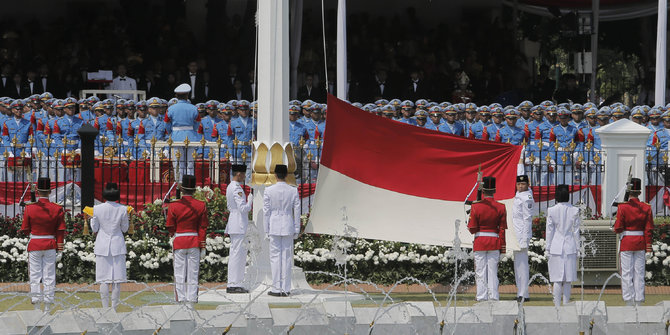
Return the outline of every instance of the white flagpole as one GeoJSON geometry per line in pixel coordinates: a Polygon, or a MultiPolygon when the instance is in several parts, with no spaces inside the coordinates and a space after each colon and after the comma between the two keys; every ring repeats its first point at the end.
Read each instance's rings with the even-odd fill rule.
{"type": "Polygon", "coordinates": [[[338,0],[337,25],[337,61],[336,92],[338,99],[347,100],[347,55],[346,22],[346,0],[338,0]]]}
{"type": "Polygon", "coordinates": [[[655,105],[665,105],[666,79],[666,60],[667,16],[667,0],[659,0],[658,5],[657,37],[656,56],[656,67],[655,90],[655,105]]]}

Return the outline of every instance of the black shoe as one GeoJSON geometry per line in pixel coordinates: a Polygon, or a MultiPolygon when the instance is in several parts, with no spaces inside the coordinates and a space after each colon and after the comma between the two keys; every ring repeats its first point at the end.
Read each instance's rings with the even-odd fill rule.
{"type": "Polygon", "coordinates": [[[530,300],[530,298],[525,298],[520,296],[516,298],[517,302],[521,303],[522,301],[525,302],[529,302],[530,300]]]}
{"type": "Polygon", "coordinates": [[[268,294],[269,296],[280,297],[282,296],[282,293],[269,291],[268,294]]]}
{"type": "Polygon", "coordinates": [[[227,293],[237,294],[242,293],[248,293],[249,291],[242,287],[228,287],[226,290],[227,293]]]}
{"type": "Polygon", "coordinates": [[[281,293],[281,296],[284,297],[289,297],[290,295],[290,293],[288,292],[285,292],[281,293]]]}

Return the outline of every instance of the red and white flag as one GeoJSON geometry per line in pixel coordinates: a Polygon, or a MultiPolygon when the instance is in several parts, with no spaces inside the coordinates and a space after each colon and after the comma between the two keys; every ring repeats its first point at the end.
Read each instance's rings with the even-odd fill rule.
{"type": "MultiPolygon", "coordinates": [[[[345,235],[345,223],[349,228],[349,234],[356,237],[438,245],[452,245],[455,235],[455,220],[460,219],[459,237],[463,246],[472,246],[472,235],[467,231],[464,201],[477,181],[477,174],[480,163],[483,176],[494,176],[497,180],[495,199],[508,205],[508,216],[511,216],[511,205],[515,192],[515,180],[522,146],[470,139],[421,128],[376,116],[329,95],[327,122],[314,202],[306,232],[339,235],[345,235]]],[[[469,198],[475,200],[476,190],[469,198]]]]}

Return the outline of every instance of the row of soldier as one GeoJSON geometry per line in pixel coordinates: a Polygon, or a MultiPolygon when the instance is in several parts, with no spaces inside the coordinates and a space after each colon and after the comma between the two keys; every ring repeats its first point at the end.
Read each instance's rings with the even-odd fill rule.
{"type": "MultiPolygon", "coordinates": [[[[77,131],[85,122],[94,125],[100,132],[96,141],[96,154],[101,156],[105,154],[130,159],[154,157],[158,154],[173,155],[160,146],[161,141],[173,140],[179,142],[189,139],[193,151],[183,153],[183,169],[192,174],[191,158],[226,158],[233,161],[244,161],[251,157],[251,141],[255,140],[257,107],[255,102],[233,100],[223,103],[212,100],[187,108],[197,111],[195,119],[190,116],[194,113],[177,113],[174,121],[168,114],[169,109],[182,110],[177,97],[169,101],[155,97],[143,101],[106,99],[101,101],[96,97],[80,99],[56,99],[48,92],[22,100],[0,98],[0,122],[3,128],[2,139],[10,167],[26,155],[38,158],[32,167],[47,169],[52,173],[64,164],[56,157],[78,152],[79,142],[77,131]],[[201,140],[211,143],[218,143],[219,151],[199,146],[201,140]]],[[[415,101],[381,100],[368,104],[352,103],[358,108],[397,121],[459,136],[525,146],[525,164],[534,185],[567,184],[600,184],[600,141],[597,129],[619,119],[628,118],[653,130],[648,142],[651,154],[650,163],[659,164],[660,156],[654,150],[666,150],[670,136],[664,125],[670,126],[670,117],[664,106],[649,107],[639,106],[632,109],[620,104],[598,108],[593,104],[555,104],[549,100],[534,106],[529,100],[517,106],[488,105],[437,103],[422,99],[415,101]]],[[[316,166],[320,155],[321,140],[326,130],[326,105],[313,102],[292,100],[289,105],[290,141],[301,150],[298,156],[309,166],[316,166]]],[[[0,174],[0,179],[13,177],[0,174]]],[[[181,101],[190,105],[186,97],[181,101]]]]}

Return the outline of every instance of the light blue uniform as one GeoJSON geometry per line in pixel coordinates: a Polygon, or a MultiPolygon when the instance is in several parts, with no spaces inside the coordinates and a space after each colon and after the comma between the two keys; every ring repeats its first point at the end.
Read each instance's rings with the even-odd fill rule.
{"type": "MultiPolygon", "coordinates": [[[[464,134],[462,124],[458,122],[454,122],[453,124],[447,123],[449,122],[445,122],[439,125],[438,129],[441,133],[442,132],[459,136],[463,136],[464,134]]],[[[435,123],[429,122],[433,125],[435,123]]]]}
{"type": "Polygon", "coordinates": [[[196,107],[187,100],[179,100],[177,103],[169,107],[166,114],[165,119],[166,126],[171,127],[172,131],[170,135],[171,139],[176,142],[182,142],[188,138],[191,143],[187,149],[182,146],[173,145],[173,152],[169,153],[176,171],[175,180],[181,180],[184,174],[194,175],[194,163],[192,155],[194,149],[200,139],[196,131],[200,118],[196,107]],[[174,158],[176,151],[180,151],[180,157],[179,162],[174,158]]]}
{"type": "MultiPolygon", "coordinates": [[[[234,133],[234,137],[241,142],[247,142],[251,141],[254,133],[254,129],[255,121],[253,118],[248,116],[247,118],[239,117],[231,121],[232,122],[231,126],[234,133]]],[[[251,149],[250,145],[240,143],[233,154],[233,160],[241,162],[241,157],[243,152],[245,152],[247,157],[247,161],[251,159],[251,149]]]]}

